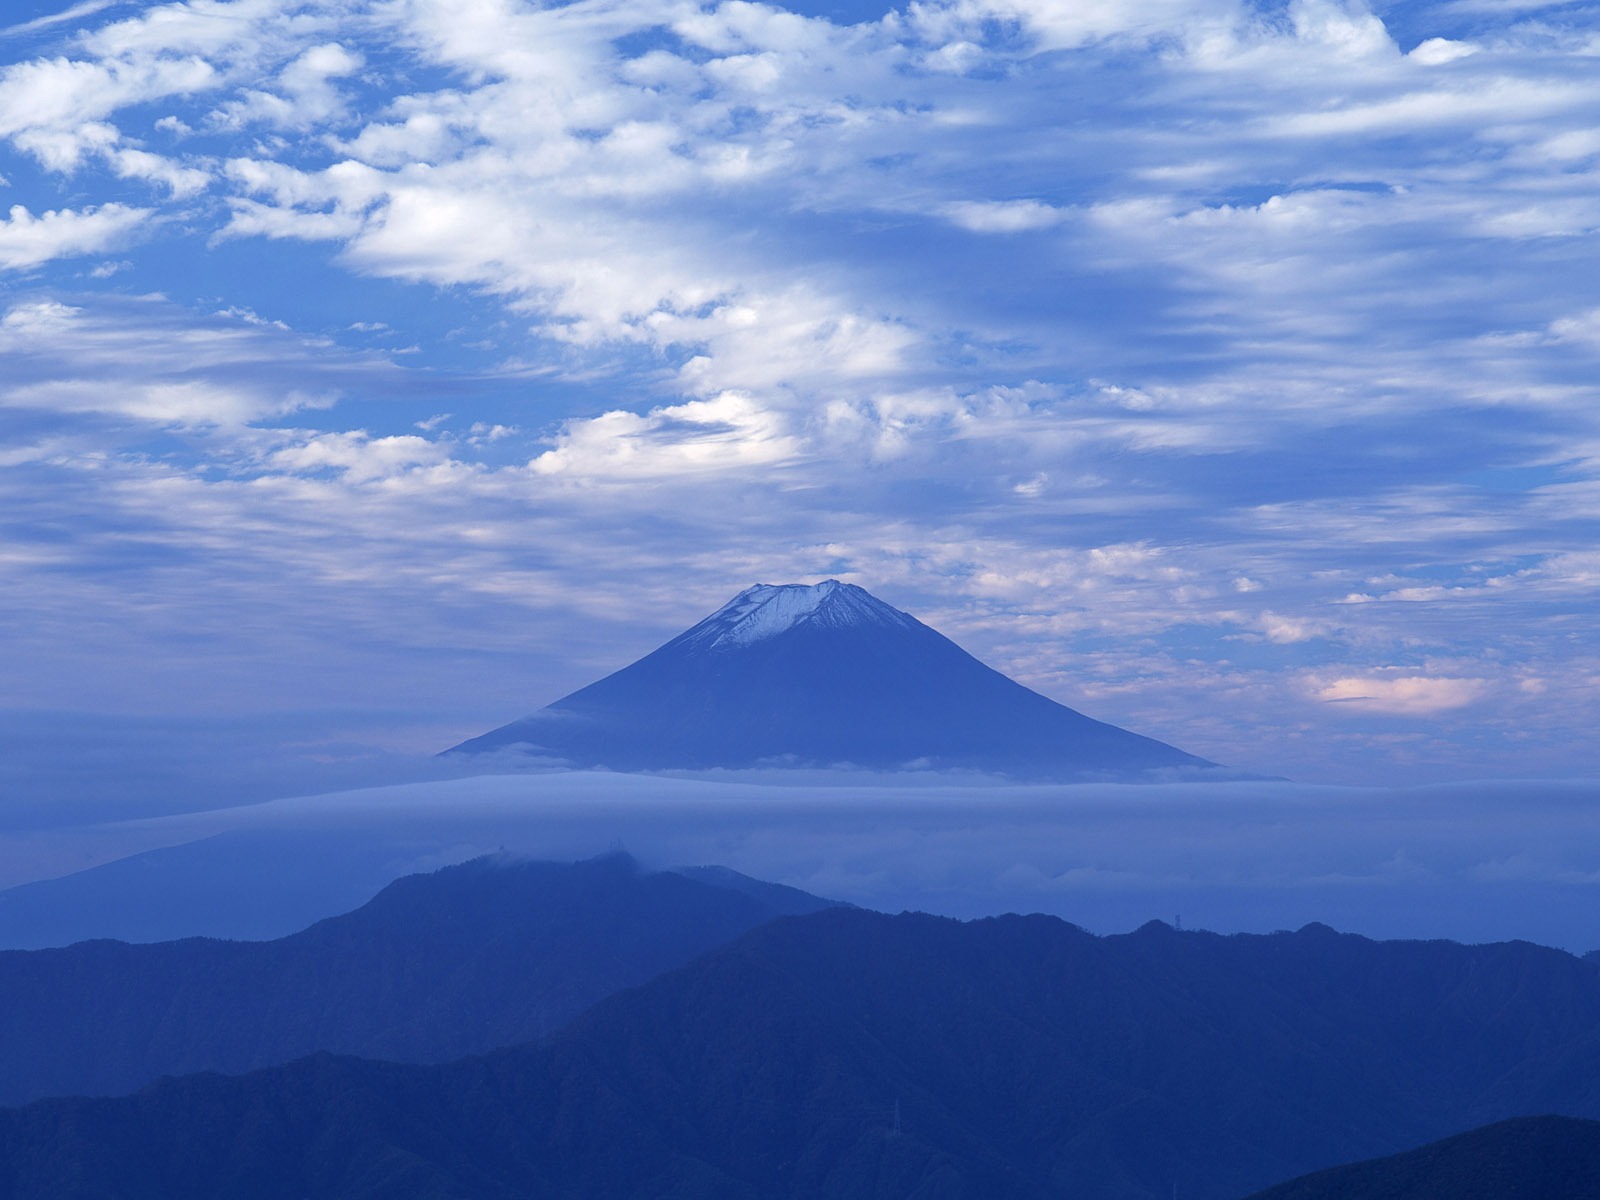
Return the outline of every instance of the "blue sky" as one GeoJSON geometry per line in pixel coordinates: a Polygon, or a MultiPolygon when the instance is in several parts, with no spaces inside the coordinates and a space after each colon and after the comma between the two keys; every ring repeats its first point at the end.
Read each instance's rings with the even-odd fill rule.
{"type": "Polygon", "coordinates": [[[1012,676],[1074,707],[1213,759],[1317,783],[1388,783],[1595,775],[1599,709],[1600,7],[1592,4],[982,0],[876,5],[596,0],[546,7],[506,0],[247,0],[152,3],[10,4],[0,42],[0,719],[13,773],[53,790],[89,727],[103,744],[331,769],[437,749],[523,714],[639,656],[752,583],[848,579],[918,616],[1012,676]]]}

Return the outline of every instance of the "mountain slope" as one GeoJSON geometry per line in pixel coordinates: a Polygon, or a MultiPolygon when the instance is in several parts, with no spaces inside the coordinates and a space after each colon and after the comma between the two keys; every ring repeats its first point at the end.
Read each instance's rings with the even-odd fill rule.
{"type": "Polygon", "coordinates": [[[1097,938],[1051,917],[1006,917],[966,924],[925,916],[831,910],[772,922],[692,964],[598,1004],[545,1046],[510,1050],[443,1066],[407,1067],[323,1056],[241,1078],[185,1077],[118,1100],[44,1102],[0,1115],[0,1193],[21,1200],[50,1196],[587,1197],[966,1197],[1013,1200],[1074,1195],[1123,1200],[1229,1200],[1303,1172],[1402,1149],[1530,1109],[1552,1067],[1600,1036],[1600,974],[1568,955],[1524,944],[1376,943],[1317,927],[1262,938],[1179,933],[1157,924],[1118,938],[1097,938]]]}
{"type": "Polygon", "coordinates": [[[97,940],[57,950],[0,952],[0,995],[5,996],[6,1020],[0,1023],[0,1102],[13,1104],[44,1095],[117,1093],[132,1090],[162,1075],[201,1071],[242,1072],[325,1050],[417,1062],[440,1061],[543,1037],[603,996],[643,982],[782,914],[815,911],[828,902],[725,872],[645,874],[623,855],[570,865],[484,859],[395,882],[358,911],[317,923],[299,934],[266,943],[197,939],[142,945],[97,940]]]}
{"type": "Polygon", "coordinates": [[[453,747],[450,754],[514,750],[583,767],[603,766],[622,770],[736,768],[768,764],[905,768],[957,768],[1029,777],[1113,777],[1163,771],[1203,771],[1215,765],[1155,740],[1088,718],[1006,678],[924,624],[856,587],[831,580],[817,585],[756,586],[641,660],[523,719],[453,747]]]}
{"type": "Polygon", "coordinates": [[[1600,1122],[1548,1115],[1507,1120],[1394,1156],[1333,1168],[1262,1191],[1248,1200],[1536,1200],[1600,1200],[1600,1122]]]}

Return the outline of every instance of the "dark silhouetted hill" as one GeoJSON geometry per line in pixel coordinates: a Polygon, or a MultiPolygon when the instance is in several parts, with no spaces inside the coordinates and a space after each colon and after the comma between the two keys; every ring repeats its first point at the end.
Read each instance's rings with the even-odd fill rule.
{"type": "Polygon", "coordinates": [[[1595,1117],[1593,1058],[1600,1027],[1600,974],[1570,955],[1526,944],[1376,943],[1313,925],[1293,934],[1223,937],[1150,925],[1132,934],[1100,939],[1050,917],[1010,917],[974,922],[839,909],[774,921],[687,966],[601,1002],[548,1042],[439,1066],[404,1066],[322,1056],[240,1078],[188,1076],[115,1100],[51,1100],[0,1115],[0,1194],[12,1197],[543,1197],[937,1198],[1151,1200],[1229,1200],[1315,1169],[1401,1151],[1495,1120],[1547,1110],[1595,1117]]]}
{"type": "Polygon", "coordinates": [[[1248,1200],[1600,1200],[1600,1122],[1548,1115],[1504,1121],[1394,1156],[1330,1169],[1258,1193],[1248,1200]]]}
{"type": "Polygon", "coordinates": [[[814,911],[828,902],[727,871],[702,871],[695,880],[675,873],[642,873],[632,859],[619,855],[572,865],[484,859],[395,882],[359,910],[270,943],[196,939],[141,945],[99,940],[53,950],[0,952],[0,1102],[15,1104],[44,1095],[111,1094],[133,1090],[163,1075],[200,1071],[243,1072],[324,1050],[412,1062],[436,1062],[542,1038],[598,999],[684,963],[777,915],[814,911]]]}
{"type": "Polygon", "coordinates": [[[601,766],[620,770],[738,768],[774,765],[973,770],[1027,778],[1146,777],[1162,772],[1198,777],[1223,774],[1223,769],[1169,745],[1092,719],[1032,691],[985,665],[929,627],[856,586],[830,581],[816,585],[757,585],[648,656],[528,717],[453,747],[447,754],[519,753],[580,767],[601,766]]]}

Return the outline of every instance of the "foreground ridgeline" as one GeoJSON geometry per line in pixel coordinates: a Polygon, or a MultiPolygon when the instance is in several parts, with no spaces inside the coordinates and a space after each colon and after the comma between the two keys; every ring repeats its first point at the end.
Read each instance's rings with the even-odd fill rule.
{"type": "Polygon", "coordinates": [[[1257,1194],[1248,1200],[1600,1200],[1600,1122],[1548,1115],[1508,1120],[1394,1156],[1319,1172],[1257,1194]]]}
{"type": "Polygon", "coordinates": [[[818,585],[753,586],[704,620],[641,660],[526,717],[446,751],[452,755],[511,752],[570,766],[625,770],[746,768],[764,766],[850,766],[874,770],[955,769],[1046,779],[1216,777],[1225,769],[1160,742],[1087,717],[1024,687],[980,662],[938,632],[853,585],[830,580],[818,585]]]}
{"type": "MultiPolygon", "coordinates": [[[[45,1100],[0,1114],[0,1196],[21,1200],[76,1196],[190,1198],[637,1197],[1040,1200],[1070,1196],[1125,1200],[1234,1200],[1301,1174],[1403,1151],[1504,1119],[1552,1112],[1600,1118],[1600,971],[1571,955],[1523,943],[1374,942],[1313,925],[1291,934],[1221,936],[1151,924],[1131,934],[1099,938],[1055,918],[1010,916],[971,922],[834,907],[774,919],[643,985],[611,994],[544,1041],[439,1065],[412,1065],[322,1054],[242,1076],[196,1075],[160,1081],[129,1097],[45,1100]]],[[[514,1008],[524,988],[561,989],[573,962],[551,953],[521,979],[463,970],[426,997],[427,1021],[464,1028],[476,1012],[514,1008]]],[[[407,943],[407,923],[428,931],[395,961],[434,961],[483,911],[439,902],[415,880],[392,896],[380,936],[407,943]]],[[[623,869],[608,887],[550,891],[540,923],[579,938],[614,895],[634,897],[643,875],[623,869]]],[[[295,1004],[309,975],[290,976],[272,1003],[295,1004]]],[[[1358,1189],[1281,1196],[1390,1196],[1358,1189]]],[[[1554,1192],[1504,1190],[1497,1197],[1555,1198],[1554,1192]]],[[[1428,1200],[1439,1192],[1395,1191],[1396,1200],[1428,1200]]],[[[761,890],[745,880],[733,892],[759,899],[761,890]]],[[[279,965],[253,976],[269,990],[279,965]]],[[[822,903],[782,893],[802,909],[822,903]]]]}

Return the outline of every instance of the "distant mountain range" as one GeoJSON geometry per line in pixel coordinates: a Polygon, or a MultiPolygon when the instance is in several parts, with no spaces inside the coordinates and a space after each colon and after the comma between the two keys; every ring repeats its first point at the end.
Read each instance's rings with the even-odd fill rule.
{"type": "MultiPolygon", "coordinates": [[[[1600,971],[1573,956],[1523,943],[1374,942],[1313,925],[1291,934],[1219,936],[1150,924],[1130,935],[1098,938],[1055,918],[1010,916],[971,922],[826,907],[769,921],[644,985],[611,994],[546,1041],[440,1065],[407,1065],[321,1055],[239,1077],[187,1075],[118,1099],[51,1099],[0,1114],[0,1195],[11,1197],[510,1197],[899,1198],[909,1196],[1031,1200],[1072,1194],[1114,1200],[1232,1200],[1305,1172],[1408,1149],[1500,1119],[1549,1112],[1600,1117],[1600,971]]],[[[443,900],[462,879],[493,892],[496,868],[486,865],[404,884],[372,915],[330,941],[348,954],[374,953],[363,942],[391,937],[416,949],[392,956],[397,979],[445,962],[453,937],[476,942],[480,956],[520,953],[473,930],[484,910],[443,900]]],[[[543,1001],[519,977],[560,992],[561,955],[546,955],[539,971],[455,975],[510,984],[486,1009],[533,1013],[543,1001]]],[[[252,987],[304,1008],[308,976],[265,962],[250,975],[252,987]]],[[[425,1010],[466,1026],[486,1007],[468,986],[435,987],[425,1010]]],[[[614,908],[632,912],[640,887],[662,887],[660,906],[682,913],[679,884],[617,871],[614,908]]],[[[611,903],[604,888],[571,892],[570,908],[527,921],[582,928],[611,903]]],[[[115,979],[82,977],[115,1012],[115,979]]]]}
{"type": "Polygon", "coordinates": [[[623,854],[571,865],[488,858],[395,882],[362,908],[281,939],[258,942],[193,938],[143,946],[102,939],[53,950],[0,952],[0,1105],[52,1095],[123,1093],[167,1075],[201,1071],[240,1073],[327,1050],[409,1062],[437,1062],[544,1037],[604,996],[651,979],[779,915],[816,911],[830,903],[794,889],[756,881],[722,868],[647,874],[623,854]]]}
{"type": "Polygon", "coordinates": [[[710,616],[637,662],[526,717],[454,747],[446,754],[460,755],[507,751],[565,765],[629,770],[743,768],[766,766],[850,766],[877,770],[960,769],[1031,779],[1218,777],[1225,769],[1163,743],[1087,717],[1006,678],[929,627],[856,586],[831,580],[815,585],[760,585],[747,589],[710,616]]]}

